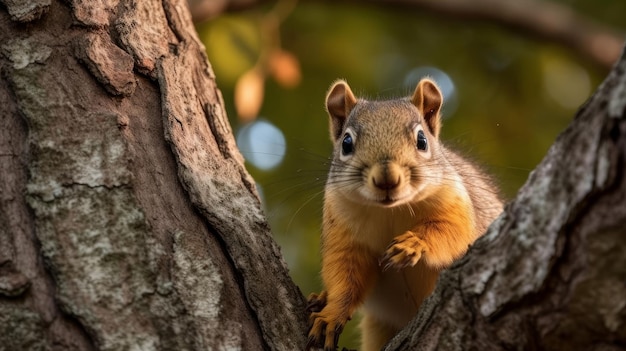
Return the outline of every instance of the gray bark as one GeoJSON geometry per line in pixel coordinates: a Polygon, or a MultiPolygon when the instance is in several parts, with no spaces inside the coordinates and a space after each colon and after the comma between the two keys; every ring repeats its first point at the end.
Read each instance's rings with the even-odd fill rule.
{"type": "Polygon", "coordinates": [[[210,65],[191,22],[185,1],[24,1],[6,0],[0,10],[0,107],[0,331],[0,350],[169,350],[246,349],[297,350],[305,343],[304,299],[288,275],[278,247],[272,239],[252,181],[237,150],[210,65]]]}
{"type": "Polygon", "coordinates": [[[442,275],[436,289],[411,324],[387,345],[386,350],[522,350],[536,349],[557,350],[626,350],[626,55],[623,55],[608,77],[591,98],[579,111],[571,124],[559,137],[513,201],[507,205],[504,212],[492,225],[485,236],[478,240],[465,257],[442,275]]]}

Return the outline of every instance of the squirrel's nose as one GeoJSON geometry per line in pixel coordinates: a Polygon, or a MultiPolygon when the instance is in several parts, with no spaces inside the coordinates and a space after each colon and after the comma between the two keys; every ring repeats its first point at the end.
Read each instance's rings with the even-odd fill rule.
{"type": "Polygon", "coordinates": [[[379,176],[381,177],[374,177],[373,180],[373,184],[378,188],[386,191],[391,190],[397,188],[400,183],[400,178],[399,176],[395,177],[391,177],[387,174],[383,175],[379,176]]]}
{"type": "Polygon", "coordinates": [[[402,168],[394,162],[385,161],[374,165],[370,170],[369,178],[370,184],[374,187],[383,191],[391,191],[400,187],[403,181],[402,174],[402,168]]]}

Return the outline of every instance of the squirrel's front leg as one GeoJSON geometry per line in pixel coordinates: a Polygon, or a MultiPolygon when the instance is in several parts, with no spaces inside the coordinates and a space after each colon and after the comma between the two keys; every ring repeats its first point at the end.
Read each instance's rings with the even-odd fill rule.
{"type": "Polygon", "coordinates": [[[379,270],[376,259],[367,248],[356,244],[350,245],[341,245],[336,241],[335,243],[325,243],[323,251],[322,277],[326,290],[319,295],[312,295],[309,299],[310,310],[315,311],[310,314],[309,319],[310,323],[309,340],[307,344],[307,350],[313,347],[323,347],[325,351],[336,350],[339,336],[345,324],[351,317],[353,313],[363,302],[367,293],[374,283],[379,270]]]}
{"type": "Polygon", "coordinates": [[[429,266],[442,268],[447,266],[464,254],[477,237],[474,231],[471,219],[467,213],[460,212],[453,217],[455,221],[434,219],[422,224],[394,238],[379,262],[384,271],[390,268],[400,269],[413,266],[420,260],[424,260],[429,266]]]}

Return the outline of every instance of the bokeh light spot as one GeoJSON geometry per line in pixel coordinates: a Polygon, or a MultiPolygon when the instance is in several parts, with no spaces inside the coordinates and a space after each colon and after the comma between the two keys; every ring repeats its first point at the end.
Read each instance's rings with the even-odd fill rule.
{"type": "Polygon", "coordinates": [[[258,119],[253,122],[247,124],[240,129],[237,134],[237,143],[239,148],[247,161],[256,167],[262,170],[269,170],[278,166],[284,158],[286,150],[286,142],[282,131],[268,121],[262,119],[258,119]]]}

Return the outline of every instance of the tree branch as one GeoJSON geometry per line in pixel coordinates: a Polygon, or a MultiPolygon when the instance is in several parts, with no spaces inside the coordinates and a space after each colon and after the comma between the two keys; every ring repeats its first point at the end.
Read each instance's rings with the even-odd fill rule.
{"type": "MultiPolygon", "coordinates": [[[[563,45],[607,70],[617,61],[624,41],[624,33],[600,24],[576,12],[569,7],[561,4],[547,1],[529,0],[523,1],[509,0],[367,0],[368,3],[389,8],[393,7],[419,11],[424,10],[446,16],[467,20],[491,22],[529,36],[563,45]]],[[[238,11],[267,2],[263,0],[189,0],[194,21],[198,22],[210,19],[225,11],[238,11]]],[[[346,2],[363,3],[363,1],[343,0],[346,2]]]]}
{"type": "Polygon", "coordinates": [[[396,5],[416,9],[424,9],[447,16],[470,20],[488,21],[520,32],[538,38],[558,43],[597,63],[608,70],[618,60],[624,41],[624,33],[619,34],[614,30],[601,25],[586,17],[576,12],[572,8],[555,2],[531,0],[522,1],[512,0],[403,0],[369,0],[370,3],[385,5],[396,5]]]}
{"type": "Polygon", "coordinates": [[[195,23],[206,21],[216,17],[225,12],[243,10],[260,4],[266,2],[265,0],[187,0],[190,10],[192,14],[192,18],[195,23]]]}

